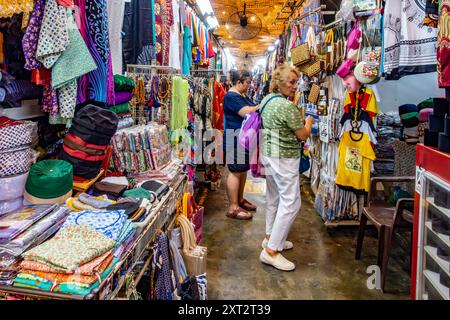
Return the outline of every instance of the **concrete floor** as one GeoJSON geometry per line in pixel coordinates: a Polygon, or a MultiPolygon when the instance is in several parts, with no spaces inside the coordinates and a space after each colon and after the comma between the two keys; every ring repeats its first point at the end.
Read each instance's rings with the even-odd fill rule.
{"type": "Polygon", "coordinates": [[[246,189],[253,193],[246,193],[246,198],[259,206],[254,218],[248,222],[226,218],[227,200],[224,179],[219,190],[209,192],[205,203],[204,234],[202,244],[208,247],[207,273],[208,277],[208,299],[214,300],[229,299],[265,299],[269,300],[294,299],[409,299],[410,277],[405,268],[405,252],[395,245],[389,264],[389,272],[387,276],[385,293],[367,288],[366,283],[368,276],[366,272],[367,267],[376,263],[377,253],[376,232],[367,232],[363,245],[362,258],[358,261],[354,260],[356,228],[338,229],[328,232],[307,195],[302,194],[302,208],[294,223],[288,239],[294,243],[294,249],[285,252],[285,256],[296,264],[297,268],[292,272],[282,272],[260,262],[261,242],[264,236],[264,183],[251,182],[246,189]]]}

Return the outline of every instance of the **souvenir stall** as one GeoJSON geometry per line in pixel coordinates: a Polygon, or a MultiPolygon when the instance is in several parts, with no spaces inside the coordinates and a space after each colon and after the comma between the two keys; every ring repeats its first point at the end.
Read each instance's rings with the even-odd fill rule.
{"type": "MultiPolygon", "coordinates": [[[[379,106],[383,94],[376,88],[380,79],[395,80],[411,75],[436,72],[437,31],[432,6],[407,5],[402,1],[350,1],[342,0],[337,11],[331,11],[327,6],[326,1],[310,0],[292,11],[283,33],[278,40],[278,46],[268,57],[269,64],[266,70],[269,74],[280,63],[289,62],[296,66],[302,74],[294,101],[304,113],[316,119],[311,138],[305,143],[302,158],[310,160],[310,167],[304,174],[310,178],[311,188],[315,196],[315,207],[327,227],[346,225],[358,225],[361,213],[369,187],[370,178],[376,176],[402,176],[411,174],[414,161],[406,161],[415,157],[415,144],[433,135],[428,127],[429,111],[424,110],[442,100],[436,98],[415,105],[410,103],[397,106],[382,112],[379,106]],[[384,18],[398,16],[397,25],[391,26],[393,20],[384,18]],[[406,11],[405,16],[399,14],[406,11]]],[[[410,186],[399,185],[394,196],[413,194],[410,186]]]]}
{"type": "MultiPolygon", "coordinates": [[[[193,142],[194,125],[212,126],[212,114],[220,114],[220,108],[211,111],[213,90],[214,83],[208,83],[196,98],[203,105],[202,109],[190,108],[190,93],[204,87],[204,83],[189,76],[193,63],[207,66],[215,54],[206,26],[200,27],[183,1],[157,2],[154,10],[139,6],[140,1],[70,1],[36,0],[5,7],[0,3],[0,163],[0,225],[0,299],[207,299],[206,248],[201,246],[203,208],[198,206],[193,198],[194,162],[187,166],[183,163],[184,151],[190,157],[195,146],[193,142]],[[151,36],[140,42],[130,38],[131,32],[122,31],[139,22],[151,36]],[[189,48],[191,32],[198,34],[197,43],[189,48]],[[178,41],[186,36],[185,52],[179,50],[178,41]],[[130,61],[149,66],[128,65],[126,75],[121,75],[130,61]],[[193,109],[201,113],[200,123],[196,123],[193,109]],[[179,147],[187,141],[187,150],[179,147]],[[161,28],[163,33],[152,32],[161,28]]],[[[133,37],[143,33],[132,31],[133,37]]]]}

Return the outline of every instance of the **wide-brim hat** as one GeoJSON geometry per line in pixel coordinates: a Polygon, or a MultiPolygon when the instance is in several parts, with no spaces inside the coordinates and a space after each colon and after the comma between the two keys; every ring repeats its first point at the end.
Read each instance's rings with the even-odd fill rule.
{"type": "Polygon", "coordinates": [[[37,205],[40,204],[57,204],[61,205],[65,203],[72,195],[72,189],[65,194],[59,197],[46,199],[40,198],[33,196],[30,194],[25,190],[24,195],[24,199],[31,204],[37,205]]]}
{"type": "Polygon", "coordinates": [[[44,160],[38,162],[31,167],[25,186],[24,199],[33,204],[50,203],[64,203],[67,198],[71,196],[73,185],[73,168],[71,164],[62,160],[44,160]]]}
{"type": "Polygon", "coordinates": [[[376,75],[372,76],[368,76],[364,74],[363,69],[366,63],[364,62],[359,62],[356,66],[354,70],[355,77],[360,83],[365,84],[371,84],[378,80],[376,79],[378,78],[376,75]]]}

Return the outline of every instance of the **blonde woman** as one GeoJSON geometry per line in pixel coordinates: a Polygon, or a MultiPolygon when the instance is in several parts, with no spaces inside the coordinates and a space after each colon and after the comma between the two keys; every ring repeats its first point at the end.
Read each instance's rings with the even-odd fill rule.
{"type": "Polygon", "coordinates": [[[299,174],[300,156],[300,140],[306,140],[309,136],[315,120],[311,117],[303,118],[297,106],[289,100],[295,93],[299,76],[298,70],[285,64],[278,67],[273,73],[271,83],[271,89],[272,93],[265,97],[261,103],[263,126],[263,154],[262,161],[265,167],[267,188],[266,197],[266,236],[262,244],[263,249],[260,255],[260,261],[283,271],[291,271],[295,269],[295,264],[282,256],[281,251],[293,248],[293,243],[286,240],[293,222],[301,207],[299,174]]]}

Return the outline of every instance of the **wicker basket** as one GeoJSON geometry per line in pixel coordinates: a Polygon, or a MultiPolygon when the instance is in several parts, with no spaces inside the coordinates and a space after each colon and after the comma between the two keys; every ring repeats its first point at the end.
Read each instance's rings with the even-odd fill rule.
{"type": "Polygon", "coordinates": [[[303,64],[308,62],[311,58],[309,46],[306,42],[296,47],[291,50],[291,56],[292,62],[295,66],[299,66],[303,64]]]}
{"type": "Polygon", "coordinates": [[[320,73],[321,69],[321,61],[318,59],[314,59],[298,67],[299,69],[305,76],[312,77],[320,73]]]}

